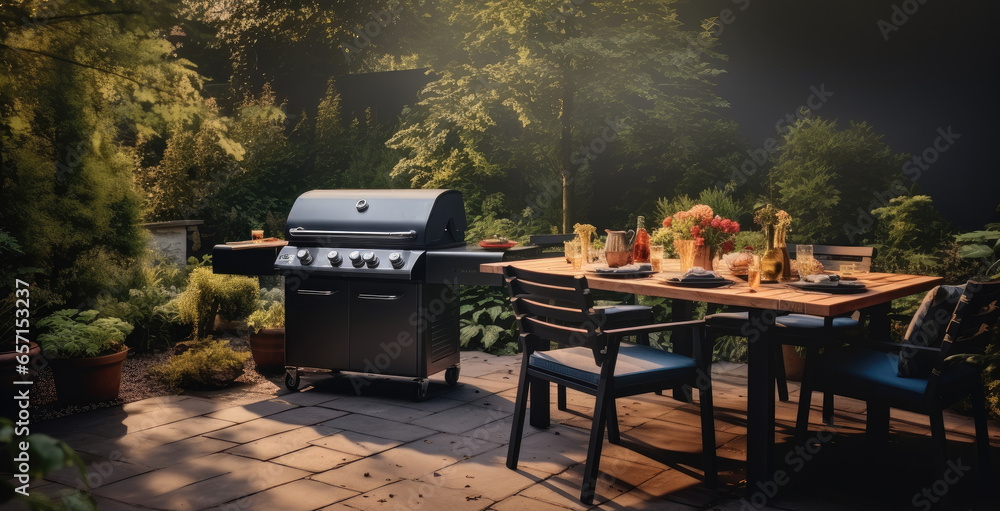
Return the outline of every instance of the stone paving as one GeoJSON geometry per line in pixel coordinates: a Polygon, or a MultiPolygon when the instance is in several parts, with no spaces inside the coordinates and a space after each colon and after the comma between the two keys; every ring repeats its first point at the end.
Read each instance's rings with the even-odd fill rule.
{"type": "MultiPolygon", "coordinates": [[[[88,464],[86,478],[102,510],[146,510],[494,510],[498,511],[588,509],[578,499],[593,401],[589,396],[569,392],[569,411],[552,410],[553,426],[543,431],[526,426],[518,471],[505,468],[519,359],[464,351],[459,386],[447,387],[440,376],[433,381],[430,399],[420,403],[409,399],[412,383],[404,379],[373,382],[358,396],[347,378],[306,374],[301,392],[276,391],[273,395],[214,398],[210,394],[160,397],[54,420],[39,425],[42,431],[68,442],[88,464]]],[[[956,474],[943,473],[932,461],[927,417],[893,411],[892,440],[889,446],[871,447],[863,438],[865,404],[838,397],[835,429],[822,427],[814,405],[811,441],[797,442],[792,436],[798,387],[790,381],[791,402],[776,404],[779,467],[788,475],[747,493],[742,483],[746,450],[746,367],[722,362],[714,367],[717,439],[722,485],[713,489],[702,485],[698,407],[653,394],[618,400],[623,446],[605,443],[595,508],[676,510],[925,509],[935,502],[947,509],[998,509],[996,487],[981,489],[976,468],[971,418],[950,413],[945,417],[956,474]]],[[[83,485],[81,474],[65,470],[33,483],[32,490],[51,495],[83,485]]],[[[1000,459],[1000,426],[991,422],[992,459],[1000,459]]]]}

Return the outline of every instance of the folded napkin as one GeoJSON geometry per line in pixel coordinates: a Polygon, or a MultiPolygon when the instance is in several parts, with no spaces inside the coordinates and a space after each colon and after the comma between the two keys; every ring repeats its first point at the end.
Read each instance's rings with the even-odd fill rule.
{"type": "Polygon", "coordinates": [[[840,280],[839,275],[834,274],[830,275],[822,274],[817,274],[815,275],[808,275],[802,278],[801,280],[808,283],[825,284],[831,284],[836,285],[840,280]]]}
{"type": "Polygon", "coordinates": [[[721,278],[719,275],[712,271],[706,270],[701,267],[693,267],[682,276],[682,280],[696,280],[703,279],[716,280],[721,278]]]}
{"type": "Polygon", "coordinates": [[[641,263],[637,264],[633,264],[614,268],[603,266],[594,267],[594,271],[598,273],[630,273],[646,271],[652,271],[652,267],[650,263],[641,263]]]}

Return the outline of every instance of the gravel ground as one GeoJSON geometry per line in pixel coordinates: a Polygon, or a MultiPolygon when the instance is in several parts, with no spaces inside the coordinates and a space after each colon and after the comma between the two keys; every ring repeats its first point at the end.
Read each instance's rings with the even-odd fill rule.
{"type": "MultiPolygon", "coordinates": [[[[168,351],[159,353],[129,354],[123,365],[120,395],[118,399],[81,405],[62,405],[57,401],[56,392],[51,370],[47,367],[40,370],[31,393],[31,412],[33,420],[41,421],[53,419],[101,408],[114,407],[148,398],[166,395],[183,394],[230,402],[234,405],[262,400],[277,394],[278,390],[283,389],[282,375],[266,376],[257,372],[252,358],[247,359],[243,373],[230,388],[208,391],[188,391],[170,388],[157,380],[148,376],[148,368],[166,362],[173,353],[168,351]]],[[[228,339],[236,351],[250,351],[245,337],[223,336],[215,337],[228,339]]]]}

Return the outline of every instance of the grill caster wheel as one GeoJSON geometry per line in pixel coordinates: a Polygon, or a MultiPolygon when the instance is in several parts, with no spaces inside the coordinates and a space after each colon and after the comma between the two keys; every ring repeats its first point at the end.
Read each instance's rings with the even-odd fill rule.
{"type": "Polygon", "coordinates": [[[460,373],[460,367],[456,365],[452,367],[447,368],[445,372],[445,379],[446,383],[450,386],[455,386],[458,381],[460,373]]]}
{"type": "Polygon", "coordinates": [[[416,390],[414,396],[415,401],[420,402],[424,401],[427,397],[428,393],[429,381],[430,380],[424,379],[417,381],[416,390]]]}
{"type": "Polygon", "coordinates": [[[299,387],[301,380],[297,370],[291,369],[286,371],[284,382],[287,389],[291,391],[297,391],[299,387]]]}

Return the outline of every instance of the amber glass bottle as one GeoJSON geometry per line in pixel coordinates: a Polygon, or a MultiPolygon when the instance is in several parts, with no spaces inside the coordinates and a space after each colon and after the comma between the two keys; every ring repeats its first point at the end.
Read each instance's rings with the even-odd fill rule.
{"type": "Polygon", "coordinates": [[[638,219],[633,250],[632,263],[650,263],[650,237],[644,226],[644,217],[639,216],[638,219]]]}

